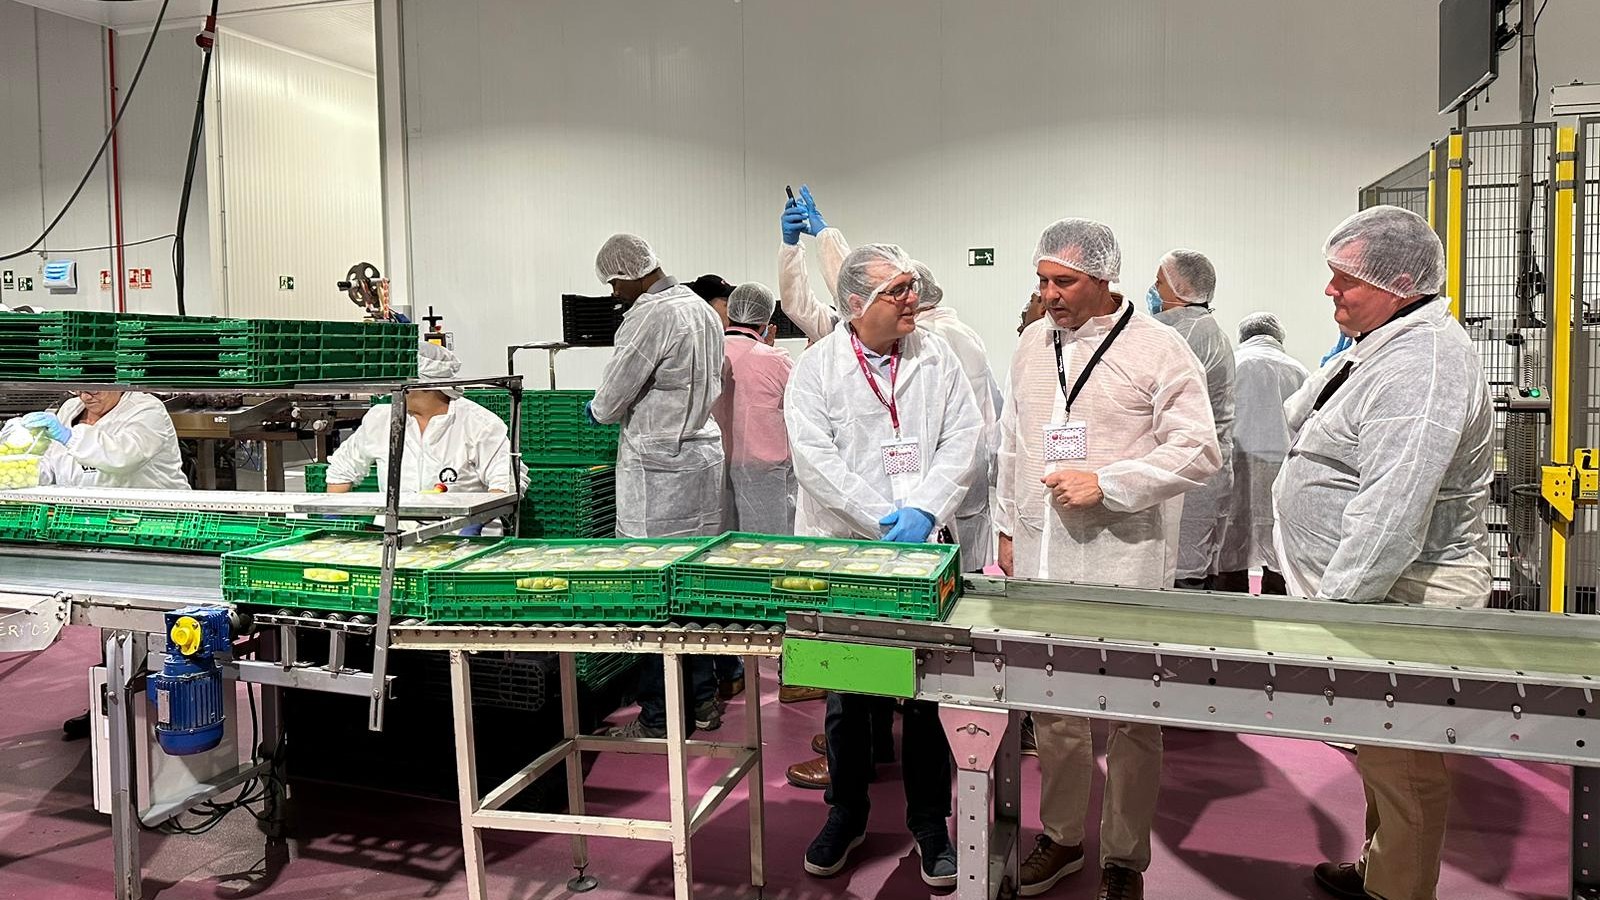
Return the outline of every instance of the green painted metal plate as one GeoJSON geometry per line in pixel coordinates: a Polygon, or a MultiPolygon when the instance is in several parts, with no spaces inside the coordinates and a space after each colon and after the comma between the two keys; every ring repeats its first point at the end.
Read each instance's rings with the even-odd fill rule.
{"type": "Polygon", "coordinates": [[[909,647],[879,646],[810,639],[790,639],[783,641],[783,682],[788,685],[821,688],[840,692],[909,698],[915,696],[915,650],[909,647]]]}

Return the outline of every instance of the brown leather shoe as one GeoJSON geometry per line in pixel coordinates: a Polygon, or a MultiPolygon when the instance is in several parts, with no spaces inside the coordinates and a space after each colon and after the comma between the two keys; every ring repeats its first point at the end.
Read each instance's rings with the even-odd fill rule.
{"type": "Polygon", "coordinates": [[[1063,878],[1083,869],[1085,858],[1081,845],[1066,846],[1057,844],[1045,835],[1041,834],[1036,837],[1036,847],[1021,865],[1019,895],[1025,897],[1037,896],[1047,891],[1063,878]]]}
{"type": "Polygon", "coordinates": [[[818,733],[813,738],[810,744],[811,749],[816,753],[822,756],[826,756],[827,750],[826,733],[818,733]]]}
{"type": "Polygon", "coordinates": [[[1364,890],[1364,880],[1355,863],[1343,863],[1323,862],[1314,868],[1314,880],[1323,891],[1341,900],[1372,900],[1372,896],[1364,890]]]}
{"type": "Polygon", "coordinates": [[[746,687],[744,677],[741,676],[730,680],[721,682],[718,688],[718,697],[721,701],[725,702],[744,692],[746,687]]]}
{"type": "Polygon", "coordinates": [[[1095,900],[1144,900],[1143,880],[1142,873],[1116,865],[1108,865],[1103,869],[1101,883],[1095,900]]]}
{"type": "Polygon", "coordinates": [[[825,790],[830,786],[831,782],[826,756],[822,756],[792,765],[787,769],[786,778],[791,785],[802,789],[825,790]]]}
{"type": "Polygon", "coordinates": [[[780,687],[779,696],[780,703],[792,703],[824,699],[827,693],[824,689],[785,685],[780,687]]]}

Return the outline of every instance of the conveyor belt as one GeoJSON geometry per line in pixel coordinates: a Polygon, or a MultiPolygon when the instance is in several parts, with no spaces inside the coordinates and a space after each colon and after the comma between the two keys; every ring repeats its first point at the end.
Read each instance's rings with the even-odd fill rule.
{"type": "Polygon", "coordinates": [[[85,549],[63,550],[32,547],[0,547],[0,590],[54,594],[133,596],[152,600],[186,602],[220,602],[222,597],[219,559],[85,549]]]}
{"type": "Polygon", "coordinates": [[[1155,607],[1086,600],[1031,600],[971,594],[957,603],[948,624],[980,631],[993,629],[1124,642],[1253,651],[1291,657],[1405,663],[1445,668],[1458,667],[1483,671],[1532,672],[1600,678],[1600,642],[1583,636],[1551,636],[1472,628],[1473,616],[1498,614],[1479,611],[1440,610],[1458,621],[1449,626],[1366,622],[1310,622],[1269,617],[1292,614],[1304,604],[1261,598],[1259,618],[1184,609],[1180,606],[1155,607]]]}

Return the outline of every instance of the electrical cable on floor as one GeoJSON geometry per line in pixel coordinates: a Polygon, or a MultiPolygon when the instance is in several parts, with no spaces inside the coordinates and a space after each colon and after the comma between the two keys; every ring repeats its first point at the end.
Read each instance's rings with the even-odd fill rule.
{"type": "Polygon", "coordinates": [[[4,261],[19,258],[37,250],[45,241],[76,201],[100,163],[131,101],[147,62],[171,0],[163,0],[150,35],[132,79],[125,93],[121,104],[92,161],[70,196],[57,214],[45,228],[39,237],[22,250],[0,256],[0,261],[4,261]]]}
{"type": "MultiPolygon", "coordinates": [[[[178,815],[154,828],[143,826],[146,830],[152,830],[171,835],[202,835],[214,829],[229,813],[242,809],[262,823],[273,818],[272,798],[281,792],[283,783],[278,773],[282,760],[282,741],[275,750],[268,770],[243,782],[238,793],[233,799],[224,801],[207,800],[184,812],[204,817],[197,823],[185,825],[178,815]],[[251,807],[266,805],[260,813],[251,807]]],[[[253,765],[260,763],[260,730],[256,696],[253,684],[246,683],[251,722],[251,747],[250,760],[253,765]]]]}

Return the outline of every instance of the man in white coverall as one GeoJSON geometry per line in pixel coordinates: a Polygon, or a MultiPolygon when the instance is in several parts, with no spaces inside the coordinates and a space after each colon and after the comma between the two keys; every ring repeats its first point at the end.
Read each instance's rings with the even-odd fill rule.
{"type": "MultiPolygon", "coordinates": [[[[1106,225],[1083,219],[1064,219],[1043,231],[1034,259],[1047,315],[1024,330],[1014,357],[1002,416],[997,489],[1000,567],[1010,576],[1162,588],[1172,585],[1176,558],[1168,538],[1176,533],[1180,495],[1198,488],[1220,467],[1220,454],[1203,370],[1178,333],[1112,296],[1111,283],[1119,277],[1121,257],[1116,237],[1106,225]]],[[[1020,895],[1037,896],[1084,866],[1083,841],[1095,764],[1089,719],[1036,713],[1043,833],[1021,869],[1020,895]]],[[[1101,826],[1099,897],[1105,900],[1141,900],[1160,777],[1162,748],[1160,727],[1120,722],[1111,726],[1101,826]]]]}

